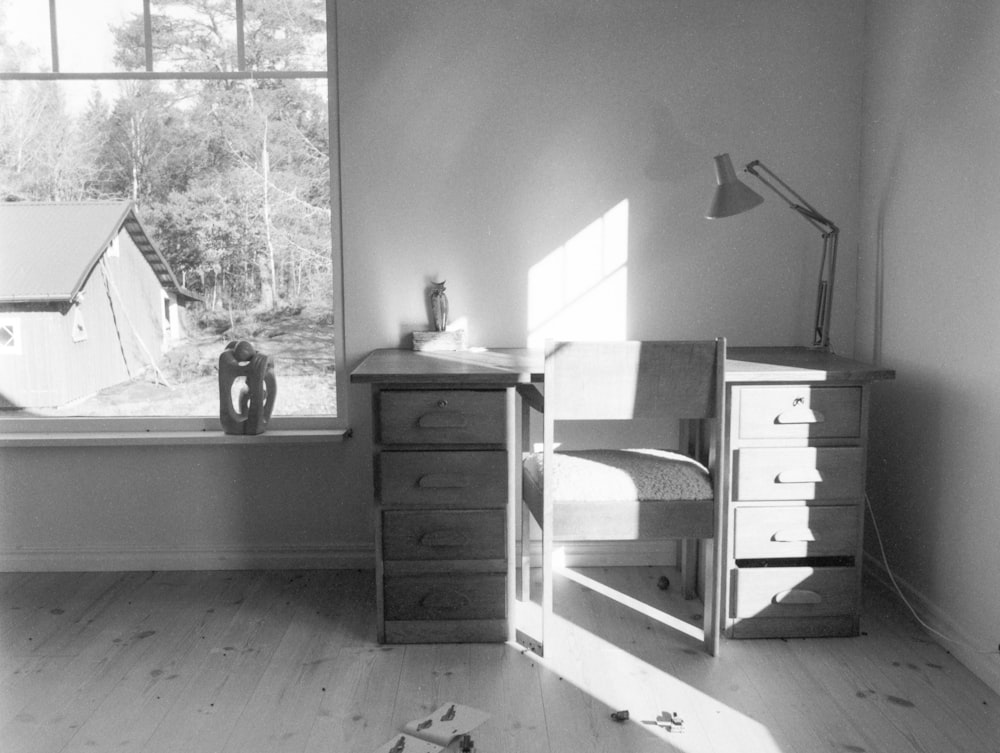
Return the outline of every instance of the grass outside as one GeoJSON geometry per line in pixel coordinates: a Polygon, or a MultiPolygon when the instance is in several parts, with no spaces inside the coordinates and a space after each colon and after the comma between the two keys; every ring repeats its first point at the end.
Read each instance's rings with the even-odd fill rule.
{"type": "Polygon", "coordinates": [[[218,360],[227,343],[233,340],[245,340],[273,360],[277,386],[274,416],[303,415],[334,415],[336,411],[334,329],[330,314],[306,310],[251,317],[233,323],[230,319],[203,320],[186,339],[164,354],[159,365],[159,374],[149,368],[140,378],[107,388],[95,394],[58,409],[32,412],[52,416],[218,416],[220,409],[218,379],[218,360]]]}

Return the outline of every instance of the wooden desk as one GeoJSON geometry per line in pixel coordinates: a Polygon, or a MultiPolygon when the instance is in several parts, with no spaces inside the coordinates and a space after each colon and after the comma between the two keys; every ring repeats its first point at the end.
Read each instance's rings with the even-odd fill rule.
{"type": "Polygon", "coordinates": [[[859,631],[868,420],[871,382],[894,378],[894,372],[829,354],[801,348],[733,349],[727,360],[727,435],[729,456],[724,533],[726,571],[723,584],[724,632],[728,638],[857,635],[859,631]]]}
{"type": "MultiPolygon", "coordinates": [[[[375,473],[378,639],[383,642],[503,641],[512,637],[516,492],[520,453],[515,428],[517,383],[543,380],[543,357],[537,350],[505,349],[435,353],[391,349],[373,351],[352,373],[351,382],[371,385],[375,473]]],[[[823,635],[852,635],[858,633],[868,409],[871,382],[894,378],[894,371],[803,348],[730,348],[727,363],[727,434],[730,454],[725,527],[724,629],[728,637],[823,635]]]]}
{"type": "Polygon", "coordinates": [[[443,352],[380,350],[372,352],[351,374],[352,382],[372,385],[377,616],[377,640],[387,643],[453,642],[502,642],[513,638],[514,526],[519,452],[516,443],[516,384],[541,376],[541,353],[525,350],[443,352]]]}

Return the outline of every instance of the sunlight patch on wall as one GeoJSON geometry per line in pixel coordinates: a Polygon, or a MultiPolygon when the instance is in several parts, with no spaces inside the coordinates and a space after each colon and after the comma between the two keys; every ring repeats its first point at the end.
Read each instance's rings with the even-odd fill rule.
{"type": "Polygon", "coordinates": [[[547,338],[563,339],[622,340],[626,337],[627,272],[628,252],[628,200],[624,199],[532,267],[528,275],[528,347],[541,347],[547,338]]]}

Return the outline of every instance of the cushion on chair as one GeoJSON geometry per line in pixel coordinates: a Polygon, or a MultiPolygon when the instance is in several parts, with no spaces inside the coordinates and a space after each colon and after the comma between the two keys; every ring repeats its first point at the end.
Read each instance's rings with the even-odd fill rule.
{"type": "MultiPolygon", "coordinates": [[[[629,502],[642,500],[710,500],[714,497],[708,469],[696,461],[682,454],[663,450],[635,449],[631,450],[591,450],[556,452],[554,456],[554,499],[584,502],[629,502]]],[[[527,478],[540,489],[542,482],[544,453],[531,453],[524,461],[524,471],[527,478]]]]}

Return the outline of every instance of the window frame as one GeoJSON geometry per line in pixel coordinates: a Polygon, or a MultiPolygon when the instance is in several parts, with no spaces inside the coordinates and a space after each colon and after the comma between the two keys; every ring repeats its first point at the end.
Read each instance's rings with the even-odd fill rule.
{"type": "Polygon", "coordinates": [[[154,71],[153,66],[151,22],[151,0],[143,0],[145,56],[146,71],[124,71],[63,72],[59,70],[57,0],[48,0],[52,72],[0,72],[0,81],[229,80],[276,79],[327,79],[330,203],[331,277],[334,317],[334,373],[336,393],[336,415],[272,416],[265,433],[258,435],[229,435],[222,432],[218,414],[214,416],[88,416],[58,417],[25,415],[7,416],[0,412],[0,446],[45,445],[194,444],[224,444],[334,441],[351,436],[348,420],[348,375],[345,368],[343,250],[338,58],[336,0],[326,0],[326,70],[257,71],[246,68],[243,0],[233,0],[237,19],[237,70],[226,72],[154,71]]]}

